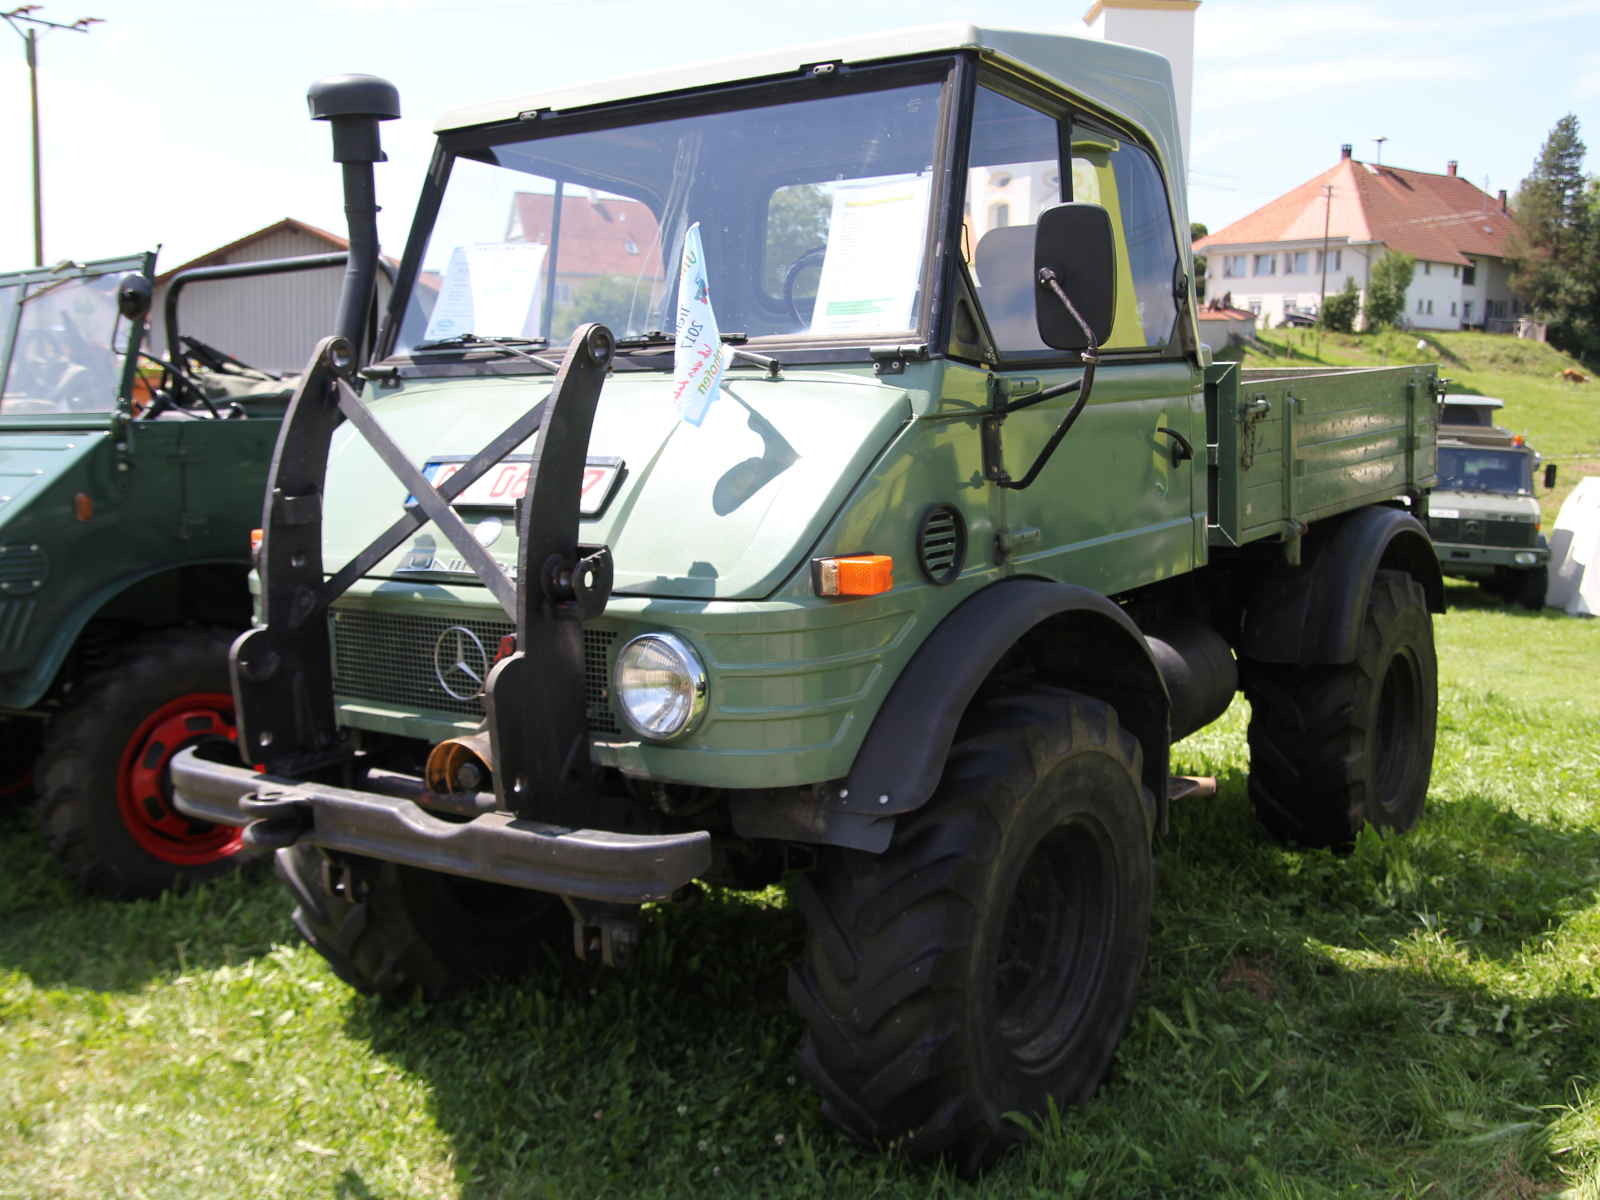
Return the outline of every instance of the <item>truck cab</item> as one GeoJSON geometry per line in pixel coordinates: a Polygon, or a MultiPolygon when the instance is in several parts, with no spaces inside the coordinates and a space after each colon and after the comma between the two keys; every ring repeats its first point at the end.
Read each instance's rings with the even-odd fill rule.
{"type": "Polygon", "coordinates": [[[1452,396],[1440,405],[1439,482],[1430,499],[1428,523],[1445,575],[1473,580],[1490,593],[1535,611],[1543,607],[1548,586],[1549,547],[1541,528],[1541,510],[1535,491],[1535,478],[1541,456],[1518,435],[1495,423],[1505,401],[1489,397],[1452,396]]]}

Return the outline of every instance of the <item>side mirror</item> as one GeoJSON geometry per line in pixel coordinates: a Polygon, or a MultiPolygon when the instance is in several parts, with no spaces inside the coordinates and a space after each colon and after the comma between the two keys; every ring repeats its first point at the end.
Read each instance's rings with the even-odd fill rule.
{"type": "Polygon", "coordinates": [[[119,310],[122,316],[130,321],[135,321],[144,317],[149,311],[152,301],[152,286],[148,278],[139,273],[131,272],[122,277],[118,284],[116,296],[119,310]]]}
{"type": "Polygon", "coordinates": [[[1543,483],[1546,490],[1555,489],[1557,477],[1557,464],[1553,462],[1545,465],[1543,483]]]}
{"type": "Polygon", "coordinates": [[[1035,235],[1034,290],[1038,333],[1047,346],[1062,350],[1083,350],[1088,347],[1082,329],[1053,292],[1039,282],[1039,268],[1049,267],[1100,345],[1111,335],[1116,305],[1116,254],[1114,234],[1108,211],[1098,204],[1070,203],[1046,209],[1039,217],[1035,235]]]}

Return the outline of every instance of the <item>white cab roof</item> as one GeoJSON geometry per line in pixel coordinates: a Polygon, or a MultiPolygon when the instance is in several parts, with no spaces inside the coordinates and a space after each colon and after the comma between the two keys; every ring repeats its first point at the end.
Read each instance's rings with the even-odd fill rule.
{"type": "Polygon", "coordinates": [[[1181,153],[1170,63],[1162,55],[1125,45],[1079,36],[984,28],[962,23],[949,23],[883,32],[744,55],[468,105],[448,111],[436,122],[436,132],[516,119],[522,113],[546,108],[560,112],[765,78],[795,75],[804,65],[835,61],[851,66],[916,55],[971,50],[1056,83],[1136,124],[1148,133],[1162,159],[1180,227],[1188,226],[1184,187],[1171,185],[1186,178],[1181,153]]]}

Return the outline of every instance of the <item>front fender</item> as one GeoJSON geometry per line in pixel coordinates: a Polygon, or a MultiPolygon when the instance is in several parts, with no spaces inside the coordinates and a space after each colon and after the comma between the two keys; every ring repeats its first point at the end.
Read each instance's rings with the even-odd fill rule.
{"type": "Polygon", "coordinates": [[[995,584],[971,596],[950,613],[917,650],[884,701],[844,782],[826,788],[825,808],[877,818],[914,810],[927,801],[938,783],[960,719],[979,688],[1008,650],[1027,637],[1029,656],[1042,678],[1107,701],[1143,746],[1145,783],[1158,798],[1165,795],[1170,701],[1149,646],[1131,619],[1114,602],[1087,588],[1036,579],[1013,579],[995,584]]]}

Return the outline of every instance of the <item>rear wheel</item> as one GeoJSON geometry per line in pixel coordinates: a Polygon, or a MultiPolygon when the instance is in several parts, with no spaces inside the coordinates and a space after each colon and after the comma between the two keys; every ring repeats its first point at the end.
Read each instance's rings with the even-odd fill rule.
{"type": "Polygon", "coordinates": [[[234,869],[246,857],[238,828],[191,820],[172,807],[171,759],[182,749],[203,742],[237,739],[226,657],[234,633],[217,627],[166,630],[136,640],[108,667],[74,687],[68,704],[51,720],[36,773],[39,815],[49,846],[66,871],[90,892],[116,898],[154,897],[166,889],[213,880],[234,869]]]}
{"type": "Polygon", "coordinates": [[[363,993],[382,994],[419,988],[428,1001],[444,1000],[490,977],[514,977],[527,967],[545,944],[571,951],[574,921],[560,898],[552,894],[494,884],[357,856],[326,856],[315,847],[300,845],[277,851],[275,867],[298,901],[292,917],[298,930],[341,979],[363,993]]]}
{"type": "Polygon", "coordinates": [[[1251,757],[1249,790],[1259,821],[1274,837],[1308,846],[1347,845],[1365,824],[1402,831],[1412,829],[1421,817],[1431,772],[1436,730],[1437,668],[1430,617],[1423,588],[1405,572],[1383,570],[1374,578],[1355,663],[1307,667],[1249,662],[1243,674],[1252,714],[1248,735],[1251,757]]]}
{"type": "Polygon", "coordinates": [[[891,1145],[916,1160],[948,1154],[964,1174],[980,1171],[1021,1135],[1006,1113],[1040,1114],[1048,1104],[1081,1105],[1098,1089],[1128,1022],[1145,955],[1153,884],[1151,853],[1154,802],[1140,783],[1140,749],[1106,704],[1069,692],[1041,686],[1000,696],[965,723],[935,794],[923,808],[902,818],[883,855],[831,848],[798,888],[798,900],[811,929],[803,957],[791,972],[789,991],[808,1027],[799,1055],[801,1070],[823,1098],[823,1114],[848,1137],[891,1145]]]}

